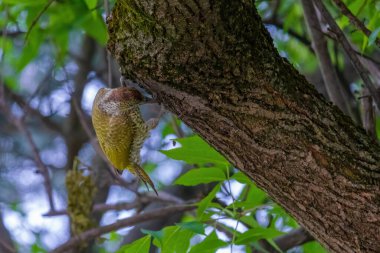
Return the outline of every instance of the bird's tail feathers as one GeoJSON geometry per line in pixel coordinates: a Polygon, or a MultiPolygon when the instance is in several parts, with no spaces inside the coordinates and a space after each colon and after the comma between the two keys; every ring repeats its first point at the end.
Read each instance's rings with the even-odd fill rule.
{"type": "Polygon", "coordinates": [[[148,184],[155,192],[157,196],[158,194],[155,188],[154,184],[147,173],[145,172],[143,168],[136,164],[133,165],[133,170],[132,170],[134,173],[136,175],[142,180],[148,189],[149,189],[148,184]]]}

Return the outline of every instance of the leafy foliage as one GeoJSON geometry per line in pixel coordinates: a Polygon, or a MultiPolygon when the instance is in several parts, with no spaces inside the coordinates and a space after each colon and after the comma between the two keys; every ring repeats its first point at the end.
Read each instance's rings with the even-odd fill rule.
{"type": "Polygon", "coordinates": [[[5,23],[8,30],[19,33],[28,35],[27,39],[20,37],[14,45],[14,38],[6,36],[0,39],[1,44],[5,45],[5,50],[4,64],[12,68],[7,68],[6,77],[6,84],[11,87],[15,88],[17,82],[15,74],[20,72],[31,62],[43,54],[42,46],[48,45],[52,56],[55,60],[57,65],[62,65],[65,59],[69,53],[71,36],[77,37],[84,33],[92,37],[101,45],[105,45],[108,37],[105,23],[102,16],[102,9],[97,6],[98,2],[93,0],[81,1],[72,0],[64,1],[54,1],[44,10],[50,1],[41,0],[35,1],[25,1],[3,0],[0,9],[3,14],[5,23]],[[20,50],[19,44],[23,45],[20,50]]]}
{"type": "MultiPolygon", "coordinates": [[[[202,242],[191,246],[189,252],[214,252],[219,248],[225,247],[232,244],[239,245],[244,245],[248,247],[260,247],[256,244],[261,240],[266,240],[275,247],[277,247],[273,239],[283,234],[282,230],[292,228],[298,227],[295,221],[280,207],[269,199],[266,193],[261,190],[245,175],[241,172],[233,169],[231,165],[224,159],[211,147],[198,136],[193,136],[174,140],[182,145],[180,147],[165,151],[160,151],[174,159],[185,161],[200,167],[190,170],[178,178],[174,183],[188,186],[192,186],[200,184],[214,183],[213,189],[202,199],[198,203],[198,208],[196,214],[191,217],[199,227],[199,222],[203,223],[207,228],[211,230],[202,242]],[[233,191],[231,185],[241,185],[243,189],[239,192],[233,191]],[[259,212],[264,214],[270,222],[265,222],[257,216],[259,212]],[[221,232],[230,236],[227,240],[221,240],[218,236],[221,232]],[[238,224],[245,228],[239,230],[235,230],[238,224]],[[204,166],[209,164],[209,168],[204,166]]],[[[158,242],[164,242],[168,233],[162,232],[155,237],[158,242]]],[[[155,242],[157,246],[164,249],[163,244],[155,242]]],[[[195,236],[198,234],[204,234],[193,230],[195,236]]]]}

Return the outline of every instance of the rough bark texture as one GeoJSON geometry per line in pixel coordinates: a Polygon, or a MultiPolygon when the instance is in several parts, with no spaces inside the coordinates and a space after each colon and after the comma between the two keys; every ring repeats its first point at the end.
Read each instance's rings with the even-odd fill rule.
{"type": "Polygon", "coordinates": [[[171,111],[202,136],[238,168],[246,173],[276,201],[286,209],[317,239],[333,252],[380,252],[380,147],[371,141],[364,130],[354,125],[350,118],[342,114],[335,106],[325,101],[295,68],[278,54],[269,35],[255,9],[249,1],[209,0],[159,0],[155,1],[141,0],[118,0],[109,21],[110,40],[109,48],[120,64],[123,75],[139,83],[150,92],[171,111]]]}

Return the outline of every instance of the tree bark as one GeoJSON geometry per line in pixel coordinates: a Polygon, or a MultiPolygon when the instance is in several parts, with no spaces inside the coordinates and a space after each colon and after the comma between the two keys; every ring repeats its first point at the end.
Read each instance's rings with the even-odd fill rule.
{"type": "Polygon", "coordinates": [[[380,252],[380,147],[369,138],[363,129],[357,126],[335,106],[325,100],[288,61],[279,55],[255,8],[250,1],[208,0],[182,0],[174,1],[118,0],[108,21],[110,35],[109,48],[120,64],[122,75],[139,83],[169,110],[177,115],[227,158],[232,164],[247,174],[275,200],[287,210],[318,240],[332,252],[380,252]]]}

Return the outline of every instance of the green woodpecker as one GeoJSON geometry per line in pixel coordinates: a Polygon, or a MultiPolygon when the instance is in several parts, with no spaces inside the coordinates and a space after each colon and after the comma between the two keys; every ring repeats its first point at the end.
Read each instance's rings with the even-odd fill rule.
{"type": "Polygon", "coordinates": [[[140,165],[140,150],[146,138],[149,138],[149,132],[155,125],[150,121],[145,123],[140,114],[139,104],[143,101],[143,97],[140,92],[133,88],[122,87],[112,89],[106,88],[101,88],[96,95],[93,105],[92,112],[92,122],[101,148],[108,159],[118,172],[127,169],[133,174],[139,177],[145,184],[149,184],[153,189],[157,193],[153,183],[150,178],[140,165]]]}

